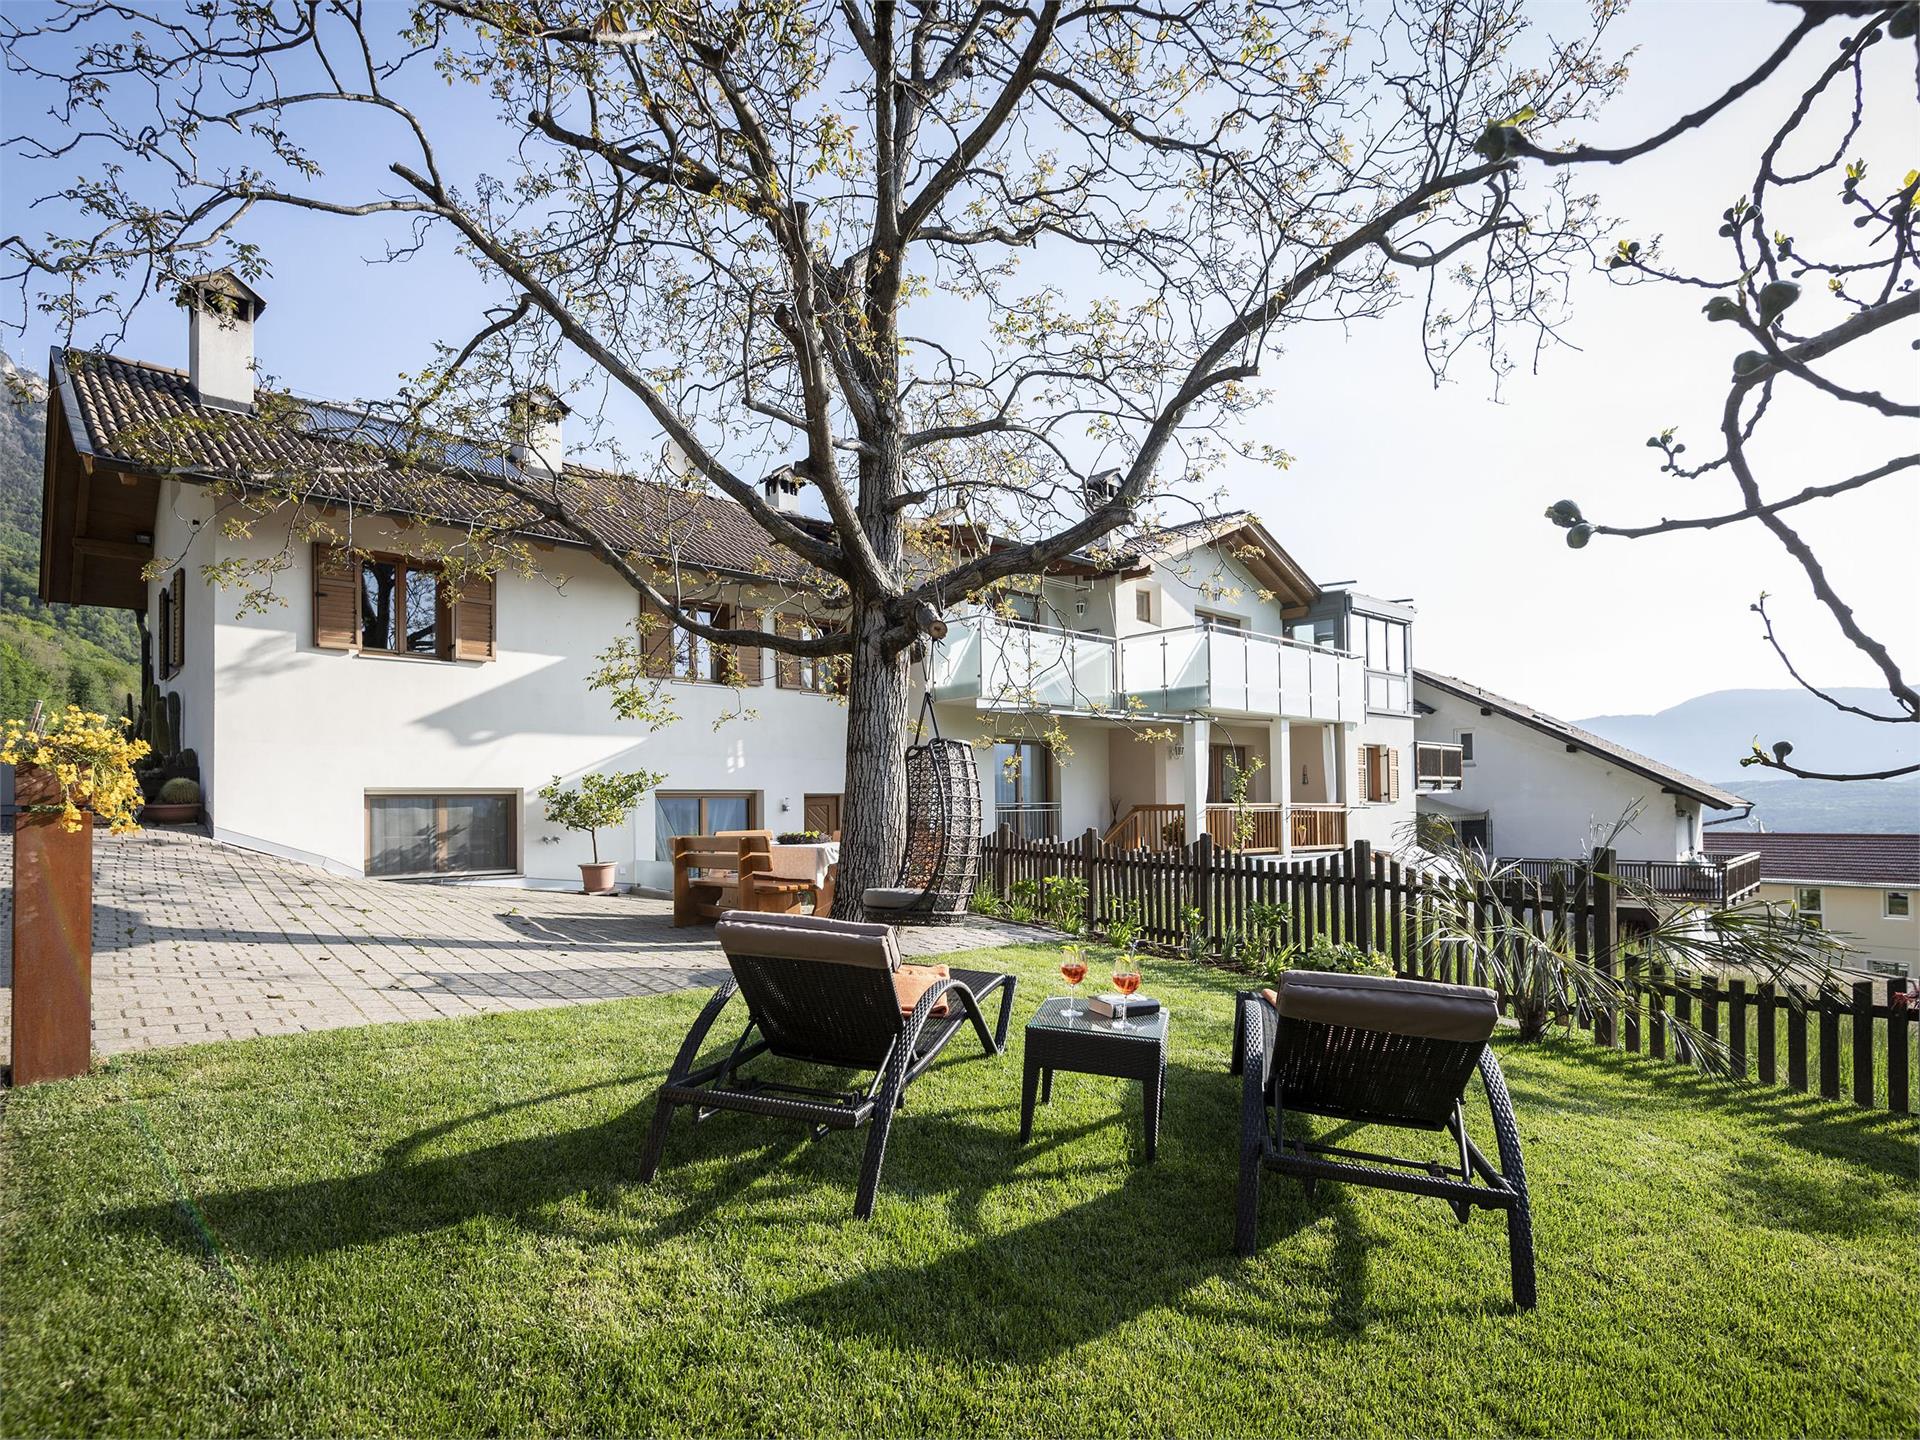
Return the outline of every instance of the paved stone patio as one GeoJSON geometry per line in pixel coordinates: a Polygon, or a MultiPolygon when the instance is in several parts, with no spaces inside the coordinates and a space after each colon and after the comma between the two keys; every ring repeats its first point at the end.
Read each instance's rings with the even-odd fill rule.
{"type": "MultiPolygon", "coordinates": [[[[94,930],[94,1049],[96,1054],[361,1024],[545,1007],[636,996],[716,983],[726,973],[710,928],[672,929],[667,901],[628,896],[594,897],[561,892],[372,881],[342,877],[177,830],[150,830],[128,837],[104,837],[96,844],[94,930]]],[[[1045,933],[982,918],[961,926],[902,930],[902,950],[922,956],[1036,938],[1045,933]]],[[[0,837],[0,1057],[10,1053],[11,979],[11,836],[0,837]]]]}

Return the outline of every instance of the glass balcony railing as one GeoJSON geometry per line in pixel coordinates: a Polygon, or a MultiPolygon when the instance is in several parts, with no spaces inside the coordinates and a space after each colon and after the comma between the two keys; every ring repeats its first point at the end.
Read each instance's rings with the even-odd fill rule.
{"type": "Polygon", "coordinates": [[[1369,701],[1360,660],[1349,654],[1264,634],[1203,626],[1138,633],[1121,638],[973,616],[951,623],[933,664],[932,683],[936,701],[973,701],[979,708],[1159,714],[1222,713],[1343,722],[1360,720],[1369,701]]]}

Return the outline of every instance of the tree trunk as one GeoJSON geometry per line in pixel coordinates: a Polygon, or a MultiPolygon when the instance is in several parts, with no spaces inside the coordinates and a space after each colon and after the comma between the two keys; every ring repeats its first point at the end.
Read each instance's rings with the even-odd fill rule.
{"type": "Polygon", "coordinates": [[[857,604],[852,622],[856,639],[850,664],[840,866],[833,909],[834,918],[859,919],[864,915],[861,898],[865,888],[895,884],[905,842],[904,752],[907,742],[909,686],[909,653],[887,653],[880,640],[888,621],[879,605],[857,604]]]}

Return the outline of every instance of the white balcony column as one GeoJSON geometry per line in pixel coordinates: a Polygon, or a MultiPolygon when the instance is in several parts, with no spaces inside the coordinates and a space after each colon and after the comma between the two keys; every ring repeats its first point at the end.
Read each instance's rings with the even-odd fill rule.
{"type": "Polygon", "coordinates": [[[1180,767],[1185,815],[1185,833],[1189,844],[1206,832],[1207,784],[1209,764],[1210,724],[1205,718],[1183,722],[1181,734],[1183,750],[1180,767]]]}
{"type": "Polygon", "coordinates": [[[1353,739],[1359,728],[1354,725],[1328,725],[1323,728],[1324,753],[1323,760],[1326,767],[1328,801],[1351,810],[1356,801],[1353,791],[1353,766],[1357,761],[1353,739]]]}
{"type": "Polygon", "coordinates": [[[1291,720],[1281,716],[1270,721],[1271,788],[1272,800],[1280,807],[1280,857],[1283,862],[1292,857],[1291,792],[1291,720]]]}

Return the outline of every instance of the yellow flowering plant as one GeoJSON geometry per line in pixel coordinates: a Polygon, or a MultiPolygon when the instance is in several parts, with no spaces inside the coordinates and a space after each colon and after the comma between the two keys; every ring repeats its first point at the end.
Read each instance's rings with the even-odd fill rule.
{"type": "Polygon", "coordinates": [[[135,817],[143,797],[132,766],[151,750],[146,741],[128,736],[129,722],[70,706],[42,720],[36,727],[18,720],[7,720],[0,732],[0,764],[35,768],[51,778],[60,795],[58,805],[22,805],[24,809],[39,812],[60,810],[68,833],[77,832],[83,825],[83,811],[90,811],[115,834],[138,830],[135,817]]]}

